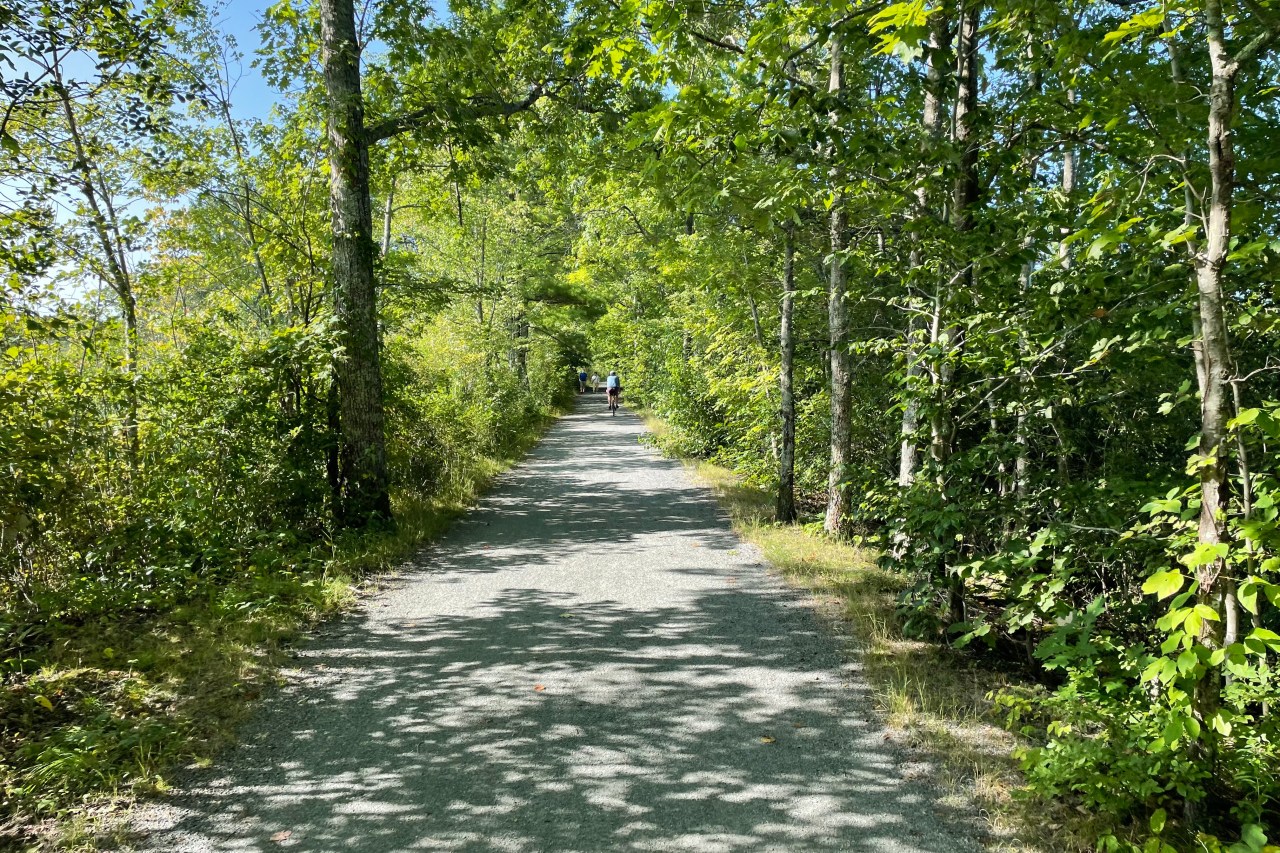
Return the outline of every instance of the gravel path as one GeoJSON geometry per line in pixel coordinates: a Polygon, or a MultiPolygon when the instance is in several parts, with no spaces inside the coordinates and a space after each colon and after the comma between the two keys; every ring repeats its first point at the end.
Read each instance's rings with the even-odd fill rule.
{"type": "Polygon", "coordinates": [[[265,704],[238,747],[213,768],[187,772],[174,796],[139,811],[137,825],[154,851],[263,851],[284,848],[345,853],[421,850],[514,851],[877,851],[943,853],[977,850],[965,815],[950,814],[928,787],[912,780],[867,710],[864,687],[807,605],[766,571],[757,552],[736,538],[708,492],[692,483],[681,466],[636,443],[643,424],[625,411],[611,418],[598,397],[588,397],[472,512],[366,605],[363,614],[325,631],[303,649],[287,686],[265,704]]]}

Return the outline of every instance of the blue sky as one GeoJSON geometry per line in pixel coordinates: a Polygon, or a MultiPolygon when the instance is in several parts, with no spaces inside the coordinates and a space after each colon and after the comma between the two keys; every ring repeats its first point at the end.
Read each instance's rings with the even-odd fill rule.
{"type": "MultiPolygon", "coordinates": [[[[241,76],[235,87],[232,98],[233,116],[243,119],[252,118],[267,119],[272,107],[281,100],[280,94],[269,87],[253,64],[255,53],[260,45],[260,37],[255,28],[264,16],[264,12],[275,0],[222,0],[219,9],[212,12],[212,20],[221,31],[235,37],[239,49],[244,55],[239,71],[241,76]]],[[[431,0],[430,4],[441,19],[447,20],[450,14],[447,0],[431,0]]],[[[233,80],[236,71],[232,68],[233,80]]]]}
{"type": "MultiPolygon", "coordinates": [[[[233,114],[238,118],[267,118],[271,109],[280,99],[280,95],[268,86],[252,63],[260,43],[260,37],[255,27],[263,19],[263,12],[269,4],[261,0],[224,0],[225,6],[213,16],[213,20],[222,32],[234,36],[240,51],[244,56],[239,69],[240,79],[236,82],[232,98],[233,114]]],[[[233,68],[231,72],[234,80],[237,69],[233,68]]]]}

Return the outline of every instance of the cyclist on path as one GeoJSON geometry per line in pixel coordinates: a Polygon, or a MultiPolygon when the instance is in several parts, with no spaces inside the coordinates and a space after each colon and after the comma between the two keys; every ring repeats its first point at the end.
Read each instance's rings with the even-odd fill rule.
{"type": "Polygon", "coordinates": [[[616,416],[621,389],[620,378],[615,370],[610,372],[606,379],[606,390],[608,405],[611,412],[616,416]]]}

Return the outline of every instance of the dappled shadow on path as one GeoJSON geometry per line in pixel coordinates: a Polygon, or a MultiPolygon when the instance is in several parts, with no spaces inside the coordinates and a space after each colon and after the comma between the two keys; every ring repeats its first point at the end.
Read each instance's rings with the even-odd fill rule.
{"type": "Polygon", "coordinates": [[[272,699],[222,769],[194,772],[163,818],[153,821],[152,850],[269,850],[282,846],[311,851],[830,850],[941,852],[973,848],[938,826],[953,821],[926,790],[905,781],[879,729],[860,718],[859,687],[841,681],[839,655],[811,612],[768,578],[750,553],[727,531],[707,495],[686,483],[676,466],[634,446],[635,423],[606,428],[583,416],[567,419],[482,507],[363,615],[328,632],[302,653],[294,684],[272,699]],[[622,458],[577,465],[584,438],[622,458]]]}

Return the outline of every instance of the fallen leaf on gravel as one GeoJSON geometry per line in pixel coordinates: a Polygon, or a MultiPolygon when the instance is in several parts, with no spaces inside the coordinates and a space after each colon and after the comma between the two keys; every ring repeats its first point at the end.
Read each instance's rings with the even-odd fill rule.
{"type": "Polygon", "coordinates": [[[564,613],[560,614],[560,618],[575,618],[574,614],[565,612],[567,613],[564,613]]]}
{"type": "Polygon", "coordinates": [[[292,833],[288,830],[286,830],[277,832],[270,837],[270,840],[276,842],[282,842],[290,838],[292,833]]]}
{"type": "Polygon", "coordinates": [[[797,729],[802,729],[807,727],[806,723],[801,722],[799,723],[793,723],[792,726],[797,729]]]}
{"type": "Polygon", "coordinates": [[[536,692],[540,692],[546,689],[544,685],[538,684],[533,687],[536,692]]]}
{"type": "Polygon", "coordinates": [[[766,744],[771,744],[776,742],[776,740],[773,736],[765,735],[760,737],[760,742],[766,744]]]}

